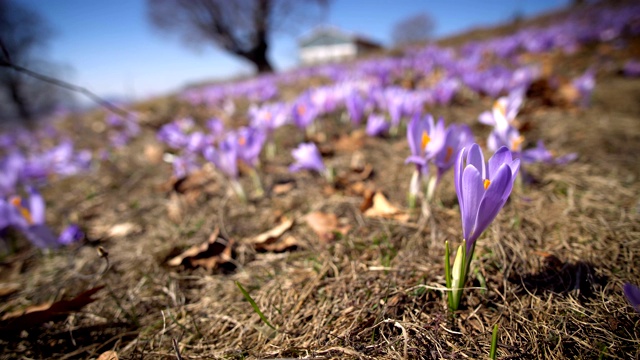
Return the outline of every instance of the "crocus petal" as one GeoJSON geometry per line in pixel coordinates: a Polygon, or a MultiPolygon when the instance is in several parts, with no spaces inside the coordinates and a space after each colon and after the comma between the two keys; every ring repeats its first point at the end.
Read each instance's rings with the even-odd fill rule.
{"type": "Polygon", "coordinates": [[[482,152],[478,144],[473,144],[470,148],[467,157],[467,164],[475,167],[479,171],[482,178],[485,179],[486,177],[484,159],[482,152]]]}
{"type": "Polygon", "coordinates": [[[625,295],[627,299],[635,309],[639,312],[640,312],[640,288],[629,283],[625,283],[627,284],[624,284],[623,289],[625,295]]]}
{"type": "Polygon", "coordinates": [[[495,177],[491,181],[489,187],[484,191],[484,195],[478,209],[474,232],[467,240],[467,249],[470,249],[471,245],[492,222],[504,205],[512,189],[512,175],[510,167],[504,163],[498,170],[495,177]]]}
{"type": "Polygon", "coordinates": [[[488,111],[484,111],[486,112],[481,113],[478,118],[479,122],[483,123],[483,124],[491,126],[495,126],[495,121],[492,113],[488,111]]]}
{"type": "Polygon", "coordinates": [[[462,202],[464,205],[464,210],[462,213],[463,235],[465,240],[469,241],[470,237],[474,231],[478,208],[485,192],[483,183],[483,179],[480,173],[473,165],[469,164],[464,170],[462,177],[462,202]]]}
{"type": "Polygon", "coordinates": [[[464,166],[464,160],[466,156],[467,150],[466,148],[462,148],[457,155],[456,162],[454,168],[454,184],[458,199],[459,199],[459,204],[461,213],[464,213],[464,205],[462,202],[463,197],[462,194],[463,190],[461,185],[464,166]]]}
{"type": "Polygon", "coordinates": [[[412,155],[408,157],[407,157],[405,161],[405,164],[413,163],[414,164],[422,166],[426,165],[426,160],[424,157],[412,155]]]}
{"type": "Polygon", "coordinates": [[[35,224],[45,224],[45,203],[43,198],[39,192],[33,188],[28,190],[29,194],[29,210],[31,217],[32,222],[35,224]]]}
{"type": "Polygon", "coordinates": [[[488,161],[487,178],[491,179],[500,167],[503,164],[507,164],[511,163],[512,159],[512,155],[508,148],[503,146],[499,149],[496,152],[488,161]]]}

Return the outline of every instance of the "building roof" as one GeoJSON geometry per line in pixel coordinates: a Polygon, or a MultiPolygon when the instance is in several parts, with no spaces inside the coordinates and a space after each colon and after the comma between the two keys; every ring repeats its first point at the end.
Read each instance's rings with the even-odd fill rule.
{"type": "Polygon", "coordinates": [[[314,29],[309,34],[305,35],[298,40],[298,44],[300,48],[346,43],[357,43],[374,47],[382,47],[380,44],[363,36],[347,32],[333,26],[322,26],[314,29]]]}

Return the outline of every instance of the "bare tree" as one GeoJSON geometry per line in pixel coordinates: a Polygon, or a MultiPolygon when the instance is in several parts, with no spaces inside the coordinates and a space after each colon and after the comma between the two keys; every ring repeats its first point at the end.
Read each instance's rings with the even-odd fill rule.
{"type": "Polygon", "coordinates": [[[403,19],[394,26],[392,34],[392,39],[396,45],[405,45],[414,43],[427,41],[430,39],[435,28],[435,22],[427,13],[423,13],[415,15],[403,19]]]}
{"type": "Polygon", "coordinates": [[[273,68],[267,54],[270,37],[274,32],[283,31],[291,32],[295,26],[310,20],[321,13],[331,0],[166,0],[147,0],[149,18],[155,27],[166,32],[178,33],[188,44],[199,45],[211,42],[225,50],[252,63],[259,73],[272,72],[273,68]]]}
{"type": "Polygon", "coordinates": [[[38,81],[22,72],[13,66],[14,64],[51,73],[57,71],[57,66],[38,58],[38,55],[44,51],[52,33],[48,24],[40,15],[19,3],[11,0],[0,0],[0,120],[5,121],[19,120],[31,122],[40,116],[54,109],[65,94],[61,93],[51,84],[38,81]]]}

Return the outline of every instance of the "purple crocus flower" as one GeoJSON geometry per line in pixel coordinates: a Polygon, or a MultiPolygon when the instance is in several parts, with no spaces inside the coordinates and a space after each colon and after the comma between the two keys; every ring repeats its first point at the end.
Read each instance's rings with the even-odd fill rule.
{"type": "Polygon", "coordinates": [[[15,193],[18,182],[26,161],[20,153],[16,152],[12,152],[0,160],[0,197],[8,196],[15,193]]]}
{"type": "Polygon", "coordinates": [[[365,101],[358,92],[354,90],[348,94],[345,98],[345,105],[352,123],[355,125],[359,125],[362,120],[364,113],[365,105],[365,101]]]}
{"type": "Polygon", "coordinates": [[[304,169],[316,171],[320,173],[324,172],[326,168],[324,164],[320,153],[318,149],[314,143],[301,143],[296,149],[292,150],[292,155],[296,161],[289,167],[289,171],[296,172],[304,169]]]}
{"type": "Polygon", "coordinates": [[[520,164],[520,159],[513,160],[511,152],[505,147],[500,148],[489,160],[486,166],[481,149],[476,143],[469,148],[463,148],[458,155],[455,168],[455,186],[461,213],[463,232],[463,236],[466,241],[467,254],[471,254],[476,241],[482,233],[490,224],[505,204],[511,192],[520,164]]]}
{"type": "Polygon", "coordinates": [[[520,88],[513,91],[506,97],[502,97],[495,101],[491,111],[486,111],[480,114],[478,119],[481,123],[492,126],[498,131],[503,133],[506,132],[508,127],[513,124],[524,101],[524,88],[520,88]]]}
{"type": "Polygon", "coordinates": [[[84,233],[77,224],[73,224],[66,227],[60,234],[58,238],[58,243],[65,245],[69,245],[78,241],[84,238],[84,233]]]}
{"type": "Polygon", "coordinates": [[[536,147],[522,151],[520,158],[521,158],[523,163],[542,163],[563,165],[575,160],[577,157],[577,153],[571,153],[558,157],[554,157],[553,153],[546,148],[542,140],[539,140],[536,147]]]}
{"type": "Polygon", "coordinates": [[[218,148],[211,145],[207,147],[203,150],[203,155],[205,159],[213,163],[221,171],[226,175],[233,180],[237,179],[239,174],[237,165],[238,151],[238,140],[235,133],[228,133],[224,140],[219,144],[218,148]]]}
{"type": "Polygon", "coordinates": [[[588,69],[585,73],[572,81],[573,86],[577,89],[580,95],[579,102],[580,106],[586,107],[590,104],[591,98],[592,93],[595,87],[595,71],[592,69],[588,69]]]}
{"type": "Polygon", "coordinates": [[[456,156],[462,148],[469,146],[474,142],[474,137],[470,128],[466,125],[451,124],[447,129],[444,138],[444,143],[434,158],[433,161],[438,170],[437,178],[440,179],[444,173],[450,169],[455,163],[457,158],[456,156]]]}
{"type": "Polygon", "coordinates": [[[385,120],[384,116],[376,114],[369,115],[366,127],[366,131],[367,135],[374,137],[379,136],[385,133],[389,130],[390,126],[389,122],[385,120]]]}
{"type": "Polygon", "coordinates": [[[266,140],[266,135],[265,131],[254,127],[244,127],[237,130],[238,157],[248,165],[255,167],[259,160],[259,156],[262,150],[266,140]]]}
{"type": "Polygon", "coordinates": [[[630,60],[625,63],[625,64],[623,68],[623,74],[628,77],[640,77],[640,61],[634,60],[630,60]]]}
{"type": "Polygon", "coordinates": [[[15,210],[9,213],[9,223],[23,233],[32,244],[39,248],[54,248],[60,245],[57,238],[45,223],[45,204],[44,200],[40,194],[35,188],[28,188],[29,197],[26,201],[17,196],[10,198],[10,204],[14,206],[15,210]]]}
{"type": "Polygon", "coordinates": [[[207,120],[205,125],[210,132],[213,138],[217,140],[218,139],[222,137],[224,133],[224,125],[223,121],[218,118],[213,118],[207,120]]]}
{"type": "Polygon", "coordinates": [[[623,291],[626,297],[629,302],[634,308],[636,311],[640,312],[640,289],[636,286],[629,283],[625,283],[623,287],[623,291]]]}
{"type": "Polygon", "coordinates": [[[173,172],[176,178],[181,179],[192,173],[200,168],[200,164],[198,162],[195,153],[186,152],[181,155],[173,157],[172,160],[173,172]]]}
{"type": "Polygon", "coordinates": [[[295,124],[301,129],[305,129],[311,125],[315,120],[318,115],[318,110],[315,105],[311,101],[310,97],[307,95],[303,96],[294,103],[292,107],[292,118],[295,124]]]}
{"type": "Polygon", "coordinates": [[[428,172],[427,162],[437,154],[443,148],[445,137],[445,128],[444,121],[441,117],[434,126],[434,119],[430,114],[422,118],[418,116],[414,116],[407,126],[407,137],[409,145],[412,154],[405,160],[405,163],[414,163],[422,173],[428,172]]]}

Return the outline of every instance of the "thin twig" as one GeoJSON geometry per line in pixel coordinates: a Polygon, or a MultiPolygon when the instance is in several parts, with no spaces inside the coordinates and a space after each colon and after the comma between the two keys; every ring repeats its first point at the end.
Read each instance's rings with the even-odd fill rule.
{"type": "Polygon", "coordinates": [[[0,67],[8,67],[18,72],[29,76],[44,82],[49,83],[68,90],[83,94],[84,95],[99,105],[116,114],[122,116],[127,116],[131,114],[130,112],[117,106],[85,88],[77,85],[45,75],[19,65],[13,63],[11,60],[10,54],[0,38],[0,48],[3,54],[3,59],[0,59],[0,67]]]}

